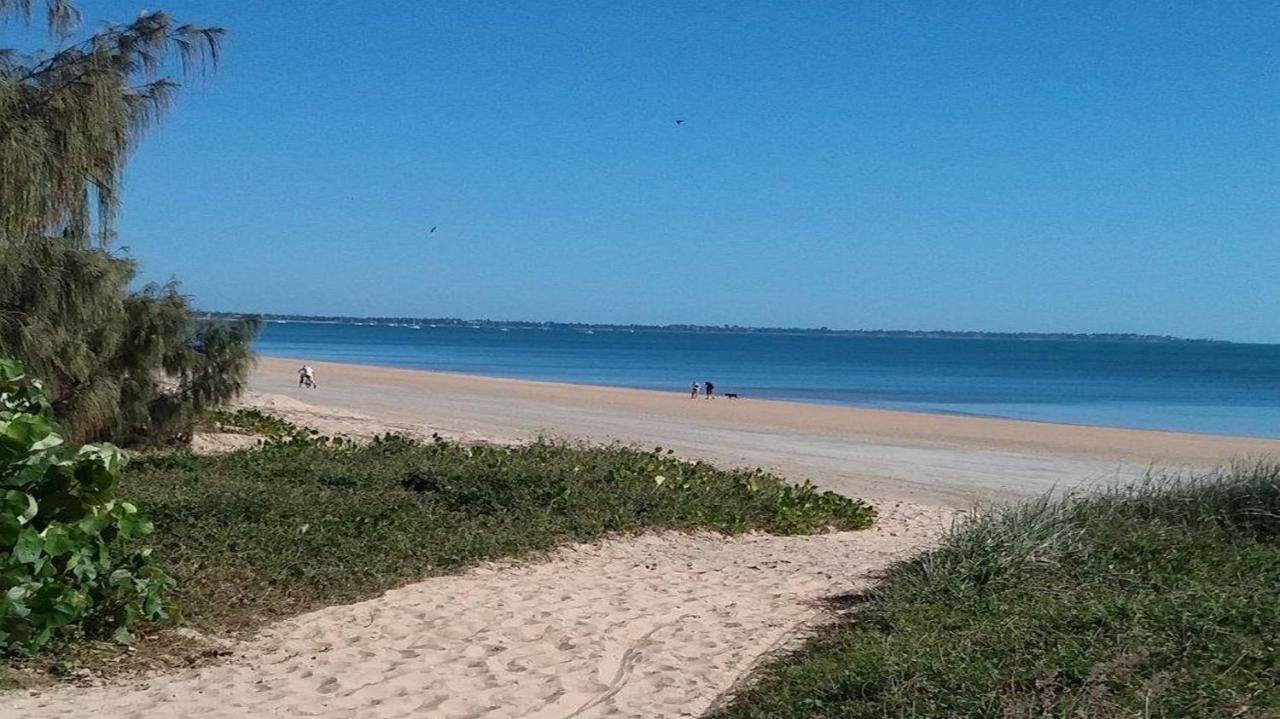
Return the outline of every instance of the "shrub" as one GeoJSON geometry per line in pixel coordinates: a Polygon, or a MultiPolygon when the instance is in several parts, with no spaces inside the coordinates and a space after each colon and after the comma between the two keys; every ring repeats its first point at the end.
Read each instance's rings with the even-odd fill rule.
{"type": "Polygon", "coordinates": [[[151,561],[148,548],[127,550],[125,545],[152,532],[151,522],[131,504],[113,498],[113,489],[124,463],[123,453],[108,443],[73,448],[66,443],[39,382],[27,378],[16,361],[0,360],[0,653],[29,653],[73,632],[112,632],[117,641],[132,641],[128,626],[136,620],[164,618],[163,595],[172,580],[151,561]]]}

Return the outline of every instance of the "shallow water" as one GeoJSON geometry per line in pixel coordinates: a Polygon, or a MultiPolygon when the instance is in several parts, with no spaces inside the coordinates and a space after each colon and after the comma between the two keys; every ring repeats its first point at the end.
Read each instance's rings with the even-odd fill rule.
{"type": "Polygon", "coordinates": [[[1280,434],[1280,345],[894,338],[641,331],[512,330],[288,322],[267,324],[256,348],[266,355],[517,378],[688,392],[690,381],[713,380],[718,392],[736,392],[750,397],[915,411],[969,414],[1041,421],[1279,438],[1280,434]]]}

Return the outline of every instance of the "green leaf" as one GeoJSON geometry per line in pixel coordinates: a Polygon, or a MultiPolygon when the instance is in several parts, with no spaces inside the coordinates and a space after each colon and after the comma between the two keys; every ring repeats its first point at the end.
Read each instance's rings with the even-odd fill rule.
{"type": "Polygon", "coordinates": [[[55,433],[52,423],[44,417],[28,414],[19,414],[7,421],[0,421],[0,444],[16,449],[20,448],[29,455],[58,444],[62,441],[55,433]],[[50,437],[57,438],[50,441],[50,437]]]}
{"type": "Polygon", "coordinates": [[[24,492],[13,490],[0,491],[0,512],[11,514],[19,519],[20,523],[26,523],[34,514],[39,505],[35,505],[35,500],[24,492]]]}
{"type": "Polygon", "coordinates": [[[0,387],[4,387],[7,384],[16,384],[23,376],[23,370],[22,366],[18,361],[8,358],[0,358],[0,387]]]}
{"type": "MultiPolygon", "coordinates": [[[[57,557],[71,552],[89,540],[73,525],[58,525],[47,528],[44,533],[44,551],[53,557],[57,557]]],[[[68,565],[68,569],[73,568],[68,565]]]]}
{"type": "MultiPolygon", "coordinates": [[[[8,618],[24,618],[30,615],[30,610],[23,601],[25,594],[16,597],[12,596],[12,589],[7,595],[0,595],[0,620],[8,618]]],[[[4,645],[0,642],[0,646],[4,645]]]]}
{"type": "Polygon", "coordinates": [[[118,522],[121,537],[127,539],[142,537],[151,534],[154,528],[153,522],[144,515],[135,511],[134,513],[127,513],[120,516],[118,522]]]}
{"type": "Polygon", "coordinates": [[[137,641],[135,635],[130,632],[127,625],[122,625],[117,628],[113,634],[112,637],[116,642],[127,645],[131,645],[137,641]]]}
{"type": "Polygon", "coordinates": [[[110,443],[84,444],[76,454],[76,461],[96,462],[100,464],[102,469],[113,476],[119,474],[125,463],[125,456],[119,448],[110,443]]]}
{"type": "Polygon", "coordinates": [[[13,559],[21,563],[30,564],[36,562],[43,553],[43,542],[39,534],[31,528],[23,528],[19,535],[12,552],[13,559]]]}
{"type": "Polygon", "coordinates": [[[16,543],[22,530],[22,525],[17,515],[6,513],[0,513],[0,551],[10,548],[16,543]]]}
{"type": "Polygon", "coordinates": [[[92,582],[99,574],[98,566],[94,559],[95,550],[91,547],[79,547],[67,561],[66,567],[80,582],[92,582]]]}
{"type": "Polygon", "coordinates": [[[57,434],[52,432],[41,439],[35,442],[31,445],[30,450],[33,453],[41,452],[63,444],[63,438],[57,434]]]}

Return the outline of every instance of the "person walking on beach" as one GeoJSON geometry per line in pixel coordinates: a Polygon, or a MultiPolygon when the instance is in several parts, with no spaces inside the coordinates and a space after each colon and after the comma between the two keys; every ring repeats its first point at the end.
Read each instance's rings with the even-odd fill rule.
{"type": "Polygon", "coordinates": [[[690,397],[695,400],[698,396],[700,387],[698,382],[694,381],[691,385],[691,393],[690,397]]]}
{"type": "Polygon", "coordinates": [[[299,377],[299,387],[305,386],[312,389],[317,388],[314,378],[314,372],[313,368],[307,365],[305,365],[298,369],[299,377]]]}
{"type": "Polygon", "coordinates": [[[706,399],[710,399],[714,397],[714,384],[710,381],[704,381],[704,393],[706,399]]]}

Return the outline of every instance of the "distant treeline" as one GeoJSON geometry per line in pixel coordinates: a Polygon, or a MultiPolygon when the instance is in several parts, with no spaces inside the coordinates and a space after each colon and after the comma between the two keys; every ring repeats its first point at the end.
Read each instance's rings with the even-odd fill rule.
{"type": "MultiPolygon", "coordinates": [[[[1038,340],[1154,342],[1220,342],[1220,340],[1182,338],[1173,336],[1130,333],[987,332],[981,331],[849,329],[765,327],[726,325],[669,324],[665,325],[629,324],[606,324],[419,317],[365,317],[282,314],[259,314],[266,321],[348,324],[361,324],[480,328],[594,331],[718,333],[853,336],[895,338],[946,338],[955,339],[1038,340]]],[[[207,312],[205,316],[211,319],[231,319],[243,317],[245,313],[207,312]]]]}

